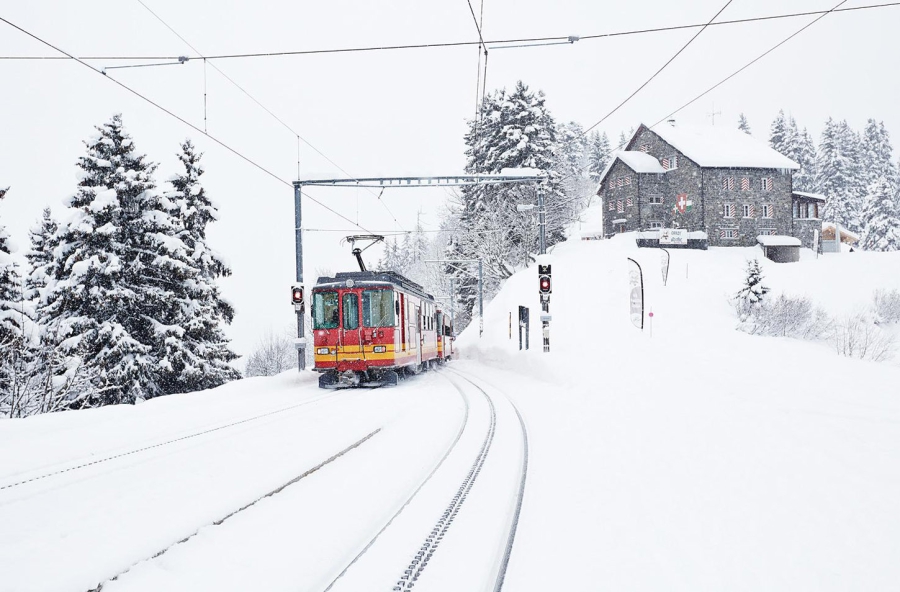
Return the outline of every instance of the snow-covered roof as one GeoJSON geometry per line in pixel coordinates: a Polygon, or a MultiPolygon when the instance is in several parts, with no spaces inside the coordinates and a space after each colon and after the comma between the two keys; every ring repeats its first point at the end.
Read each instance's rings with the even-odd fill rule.
{"type": "Polygon", "coordinates": [[[657,173],[662,174],[666,172],[657,159],[650,155],[639,151],[634,151],[620,150],[613,153],[606,167],[600,176],[597,190],[598,192],[610,170],[619,159],[630,168],[637,173],[657,173]]]}
{"type": "Polygon", "coordinates": [[[767,247],[800,247],[801,243],[800,239],[791,236],[783,235],[761,235],[756,237],[760,245],[767,247]]]}
{"type": "Polygon", "coordinates": [[[792,191],[792,195],[796,195],[797,196],[822,202],[826,202],[826,195],[798,191],[794,190],[796,191],[792,191]]]}
{"type": "Polygon", "coordinates": [[[615,224],[627,223],[627,219],[623,218],[613,219],[612,223],[615,224]]]}
{"type": "Polygon", "coordinates": [[[653,128],[642,124],[628,143],[629,148],[639,133],[644,129],[649,129],[688,158],[703,167],[767,168],[797,170],[801,167],[796,162],[776,151],[763,142],[755,139],[741,130],[727,126],[710,126],[675,124],[666,122],[660,124],[653,128]]]}
{"type": "MultiPolygon", "coordinates": [[[[660,229],[652,229],[638,232],[638,238],[643,239],[654,240],[659,239],[660,229]]],[[[690,231],[686,233],[689,240],[708,240],[708,236],[706,232],[702,231],[690,231]]]]}

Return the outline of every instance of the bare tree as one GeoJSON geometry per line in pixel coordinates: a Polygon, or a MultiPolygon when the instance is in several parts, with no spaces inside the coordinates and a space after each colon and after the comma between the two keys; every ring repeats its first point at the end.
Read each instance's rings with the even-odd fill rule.
{"type": "Polygon", "coordinates": [[[260,339],[255,350],[249,355],[245,372],[245,377],[264,376],[272,376],[293,368],[297,367],[297,351],[291,336],[295,331],[283,331],[279,333],[275,332],[270,329],[260,339]]]}

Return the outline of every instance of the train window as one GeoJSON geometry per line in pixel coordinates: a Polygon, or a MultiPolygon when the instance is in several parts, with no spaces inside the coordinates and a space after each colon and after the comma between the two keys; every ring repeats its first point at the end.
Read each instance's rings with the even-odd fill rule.
{"type": "Polygon", "coordinates": [[[395,325],[393,299],[393,290],[366,290],[362,292],[363,314],[363,325],[366,327],[391,327],[395,325]]]}
{"type": "Polygon", "coordinates": [[[338,327],[339,322],[338,309],[338,292],[314,292],[313,297],[313,321],[315,329],[329,329],[338,327]]]}
{"type": "Polygon", "coordinates": [[[345,330],[358,329],[359,323],[358,296],[354,293],[345,293],[343,296],[343,327],[345,330]]]}

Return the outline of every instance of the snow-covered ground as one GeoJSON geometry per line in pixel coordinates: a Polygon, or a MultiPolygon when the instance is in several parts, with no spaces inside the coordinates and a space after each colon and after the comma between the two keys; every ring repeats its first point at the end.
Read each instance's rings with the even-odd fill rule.
{"type": "Polygon", "coordinates": [[[660,590],[891,590],[900,578],[900,386],[900,369],[896,361],[879,363],[840,357],[828,344],[748,335],[735,330],[737,320],[728,299],[742,286],[747,259],[759,257],[772,294],[806,295],[837,319],[869,307],[875,288],[900,289],[900,253],[858,253],[819,257],[806,251],[800,264],[777,264],[762,259],[759,249],[672,250],[668,286],[662,286],[660,251],[636,248],[630,235],[607,241],[568,242],[552,253],[551,353],[541,352],[537,274],[533,268],[514,277],[486,310],[484,337],[468,332],[458,342],[466,360],[459,363],[511,392],[528,422],[533,451],[521,528],[508,578],[510,590],[581,589],[660,590]],[[627,256],[642,264],[648,310],[654,311],[652,330],[638,331],[629,321],[627,256]],[[509,340],[509,313],[516,317],[519,304],[531,307],[531,352],[519,352],[515,325],[509,340]]]}
{"type": "MultiPolygon", "coordinates": [[[[240,381],[212,391],[156,399],[144,404],[0,421],[0,591],[86,591],[104,581],[103,590],[326,590],[392,589],[454,496],[491,430],[488,397],[465,385],[465,375],[484,387],[496,409],[496,432],[480,474],[415,589],[432,590],[491,589],[506,542],[522,463],[522,440],[512,402],[523,412],[529,439],[529,477],[504,590],[891,590],[900,579],[900,366],[896,360],[881,363],[840,357],[829,344],[739,333],[729,298],[742,284],[746,259],[761,256],[758,249],[673,250],[668,286],[661,285],[659,250],[636,249],[628,235],[607,241],[570,241],[553,249],[552,352],[542,353],[535,268],[516,274],[486,309],[484,336],[478,339],[477,323],[457,341],[463,356],[447,369],[405,381],[395,389],[330,393],[318,390],[310,373],[240,381]],[[653,327],[640,332],[629,321],[627,256],[641,262],[653,327]],[[519,352],[515,330],[509,339],[509,316],[520,304],[532,307],[531,351],[519,352]]],[[[874,289],[900,289],[900,255],[858,253],[819,257],[806,252],[800,264],[761,263],[772,294],[806,295],[837,319],[870,306],[874,289]]]]}

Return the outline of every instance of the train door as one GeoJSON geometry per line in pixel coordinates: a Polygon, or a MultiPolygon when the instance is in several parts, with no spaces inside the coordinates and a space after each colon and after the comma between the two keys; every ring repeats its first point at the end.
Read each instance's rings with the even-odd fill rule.
{"type": "Polygon", "coordinates": [[[345,292],[342,296],[341,309],[342,307],[342,324],[340,332],[342,349],[344,361],[363,360],[359,318],[359,294],[352,292],[345,292]]]}
{"type": "Polygon", "coordinates": [[[420,306],[415,306],[415,312],[416,320],[414,342],[417,345],[416,350],[416,356],[417,364],[422,365],[422,352],[424,340],[422,321],[422,314],[420,306]]]}

